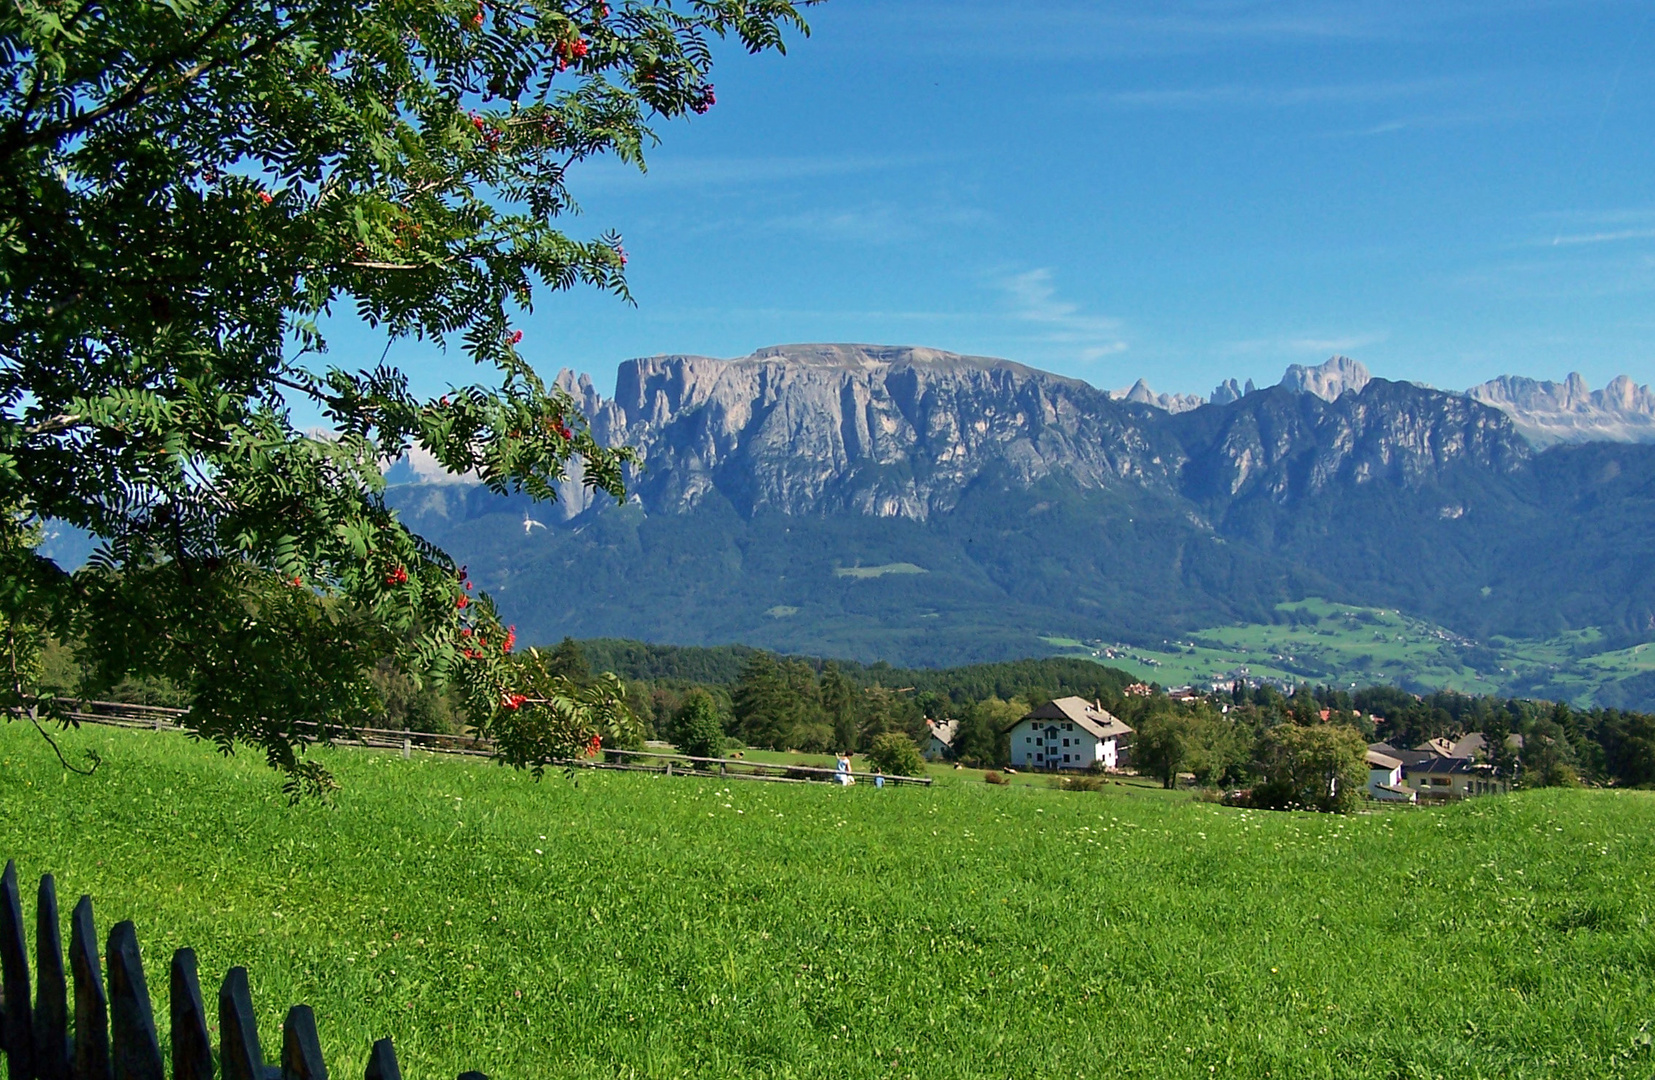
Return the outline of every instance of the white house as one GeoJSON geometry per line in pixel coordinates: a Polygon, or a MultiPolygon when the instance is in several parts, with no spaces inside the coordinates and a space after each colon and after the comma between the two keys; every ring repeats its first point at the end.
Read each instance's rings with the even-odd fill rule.
{"type": "Polygon", "coordinates": [[[1066,697],[1034,710],[1019,721],[1010,731],[1011,764],[1017,768],[1037,770],[1080,770],[1097,766],[1112,769],[1122,766],[1132,729],[1094,702],[1078,697],[1066,697]]]}
{"type": "Polygon", "coordinates": [[[1404,764],[1402,760],[1370,748],[1365,756],[1369,773],[1367,788],[1369,795],[1379,801],[1417,802],[1417,792],[1403,782],[1404,764]]]}
{"type": "Polygon", "coordinates": [[[929,761],[952,760],[955,755],[954,741],[959,731],[960,721],[956,719],[937,721],[927,718],[926,722],[929,736],[922,750],[922,756],[929,761]]]}

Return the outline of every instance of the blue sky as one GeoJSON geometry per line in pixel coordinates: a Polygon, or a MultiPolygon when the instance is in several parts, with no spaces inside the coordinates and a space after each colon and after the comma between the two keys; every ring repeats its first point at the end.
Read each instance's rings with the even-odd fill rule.
{"type": "MultiPolygon", "coordinates": [[[[764,345],[815,340],[914,344],[1010,358],[1114,388],[1144,377],[1158,390],[1207,392],[1226,376],[1274,383],[1285,365],[1347,352],[1381,375],[1459,389],[1505,372],[1553,379],[1577,369],[1596,387],[1623,371],[1642,383],[1655,378],[1655,4],[1603,0],[1315,2],[1184,0],[1006,3],[983,0],[832,0],[809,13],[815,33],[782,58],[725,53],[716,75],[719,103],[707,117],[664,125],[646,177],[600,161],[572,180],[584,211],[570,231],[624,233],[637,308],[589,291],[541,298],[525,326],[524,353],[549,375],[564,366],[590,372],[606,391],[621,359],[671,351],[737,357],[764,345]]],[[[410,344],[391,351],[427,391],[473,377],[463,361],[410,344]]],[[[383,343],[342,320],[333,327],[336,363],[375,362],[383,343]]]]}

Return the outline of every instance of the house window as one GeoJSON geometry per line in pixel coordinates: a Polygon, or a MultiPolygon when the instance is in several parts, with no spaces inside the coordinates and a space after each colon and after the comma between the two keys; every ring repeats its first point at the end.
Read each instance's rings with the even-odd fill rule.
{"type": "Polygon", "coordinates": [[[1068,754],[1064,754],[1063,758],[1065,762],[1069,762],[1071,760],[1071,756],[1068,754]]]}
{"type": "Polygon", "coordinates": [[[1066,738],[1063,741],[1063,746],[1070,746],[1070,740],[1066,738]]]}
{"type": "Polygon", "coordinates": [[[1032,743],[1032,737],[1028,737],[1026,736],[1025,740],[1026,744],[1031,743],[1032,743]]]}
{"type": "Polygon", "coordinates": [[[1037,753],[1036,758],[1037,761],[1043,761],[1043,754],[1037,753]]]}

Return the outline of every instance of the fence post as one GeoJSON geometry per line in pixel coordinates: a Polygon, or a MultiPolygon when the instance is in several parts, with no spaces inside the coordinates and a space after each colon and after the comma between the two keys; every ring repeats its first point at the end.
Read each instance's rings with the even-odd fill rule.
{"type": "Polygon", "coordinates": [[[402,755],[404,759],[411,759],[412,742],[411,738],[404,737],[402,745],[402,755]]]}
{"type": "Polygon", "coordinates": [[[206,1021],[204,1002],[199,987],[197,959],[193,949],[181,948],[173,956],[170,972],[170,1014],[171,1050],[174,1080],[213,1080],[211,1040],[206,1021]]]}
{"type": "Polygon", "coordinates": [[[67,995],[58,907],[53,875],[42,876],[37,895],[36,924],[36,963],[37,981],[33,1044],[36,1074],[42,1080],[71,1080],[67,995]]]}
{"type": "Polygon", "coordinates": [[[365,1080],[402,1080],[391,1038],[379,1039],[374,1043],[366,1070],[365,1080]]]}
{"type": "Polygon", "coordinates": [[[164,1080],[164,1069],[134,924],[124,920],[112,929],[106,949],[110,1000],[112,1058],[114,1080],[164,1080]]]}
{"type": "Polygon", "coordinates": [[[264,1080],[265,1068],[249,992],[246,968],[233,966],[226,975],[219,993],[220,1039],[220,1063],[223,1080],[264,1080]]]}
{"type": "Polygon", "coordinates": [[[34,1080],[32,1047],[33,1025],[30,998],[28,962],[14,862],[8,861],[0,879],[0,1003],[4,1004],[0,1016],[0,1047],[6,1051],[8,1080],[34,1080]]]}
{"type": "Polygon", "coordinates": [[[313,1011],[308,1005],[296,1005],[290,1009],[284,1022],[280,1078],[284,1080],[328,1080],[328,1072],[322,1057],[313,1011]]]}
{"type": "Polygon", "coordinates": [[[110,1080],[111,1070],[108,1024],[108,1005],[96,943],[97,939],[90,896],[82,895],[71,916],[70,968],[75,987],[75,1020],[74,1065],[76,1080],[110,1080]]]}

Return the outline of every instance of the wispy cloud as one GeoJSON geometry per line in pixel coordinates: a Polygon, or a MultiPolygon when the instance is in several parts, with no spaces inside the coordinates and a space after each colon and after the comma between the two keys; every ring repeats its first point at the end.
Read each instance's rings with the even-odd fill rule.
{"type": "Polygon", "coordinates": [[[1636,228],[1631,229],[1567,235],[1557,235],[1550,240],[1541,242],[1551,247],[1588,245],[1621,242],[1633,240],[1655,239],[1655,228],[1636,228]]]}
{"type": "Polygon", "coordinates": [[[1347,354],[1384,341],[1389,337],[1388,332],[1369,332],[1339,335],[1291,334],[1273,337],[1249,339],[1231,342],[1224,347],[1224,351],[1237,355],[1281,354],[1326,356],[1333,354],[1347,354]]]}
{"type": "Polygon", "coordinates": [[[1334,105],[1376,103],[1439,93],[1463,85],[1464,80],[1439,78],[1431,79],[1297,86],[1269,86],[1246,84],[1226,84],[1202,87],[1121,91],[1108,94],[1104,100],[1113,105],[1129,108],[1191,110],[1221,107],[1259,108],[1295,108],[1329,104],[1334,105]]]}
{"type": "Polygon", "coordinates": [[[1445,26],[1460,22],[1510,18],[1531,11],[1602,6],[1601,0],[1388,0],[1186,0],[1058,0],[1038,5],[1007,5],[989,0],[906,0],[901,4],[865,2],[855,17],[879,28],[873,36],[904,40],[909,49],[954,55],[1039,55],[1046,61],[1101,56],[1153,56],[1239,48],[1439,39],[1445,26]]]}
{"type": "Polygon", "coordinates": [[[1039,268],[1001,278],[997,283],[1009,302],[1010,313],[1016,320],[1038,327],[1038,340],[1052,344],[1072,347],[1081,361],[1090,362],[1127,351],[1130,345],[1119,336],[1121,324],[1118,319],[1088,314],[1077,303],[1059,299],[1050,268],[1039,268]]]}
{"type": "Polygon", "coordinates": [[[1535,118],[1536,112],[1510,109],[1468,110],[1396,117],[1368,125],[1325,132],[1319,137],[1327,139],[1373,138],[1408,132],[1434,131],[1502,123],[1535,118]]]}
{"type": "Polygon", "coordinates": [[[838,208],[814,208],[764,219],[762,226],[767,229],[808,234],[829,240],[862,244],[884,244],[919,241],[939,229],[953,229],[983,225],[991,216],[977,208],[936,205],[925,207],[906,207],[888,203],[873,203],[868,205],[838,208]]]}
{"type": "Polygon", "coordinates": [[[647,174],[626,163],[607,158],[581,164],[571,171],[571,184],[577,188],[593,181],[614,187],[645,184],[651,189],[692,186],[727,187],[760,184],[772,184],[836,176],[905,169],[936,162],[936,157],[846,154],[813,156],[693,157],[652,157],[647,174]]]}

